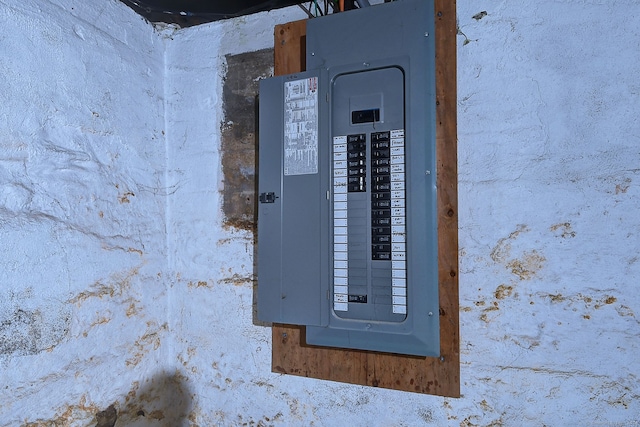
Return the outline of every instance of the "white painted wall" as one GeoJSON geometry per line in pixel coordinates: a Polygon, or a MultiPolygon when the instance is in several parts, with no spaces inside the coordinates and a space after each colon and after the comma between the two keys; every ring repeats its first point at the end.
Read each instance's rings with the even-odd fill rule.
{"type": "Polygon", "coordinates": [[[221,218],[220,126],[224,55],[271,47],[273,25],[304,17],[296,8],[179,30],[167,28],[158,33],[114,0],[87,5],[73,0],[22,1],[0,0],[0,71],[0,307],[0,425],[92,425],[91,415],[114,402],[121,412],[118,425],[312,425],[323,426],[506,425],[633,425],[640,418],[639,347],[640,216],[640,163],[639,84],[635,71],[640,65],[640,31],[635,23],[640,5],[631,0],[613,2],[569,1],[457,3],[460,29],[458,48],[462,399],[449,399],[279,375],[270,372],[270,329],[253,324],[253,242],[250,233],[223,228],[221,218]],[[478,21],[471,17],[484,9],[488,14],[478,21]],[[148,411],[135,417],[138,406],[148,411]]]}
{"type": "Polygon", "coordinates": [[[174,180],[185,185],[175,193],[171,224],[179,244],[171,250],[176,276],[173,295],[178,359],[190,376],[195,392],[193,416],[199,425],[397,425],[629,425],[640,417],[638,309],[640,298],[635,289],[640,283],[640,218],[636,213],[640,207],[640,125],[637,119],[640,88],[635,70],[640,66],[640,33],[634,18],[640,11],[636,2],[535,2],[457,2],[461,34],[458,45],[462,399],[448,399],[270,374],[270,330],[252,324],[252,248],[249,234],[220,228],[219,193],[207,195],[208,189],[223,186],[218,151],[221,86],[219,65],[224,54],[256,50],[272,44],[272,16],[262,15],[178,31],[168,47],[169,86],[183,104],[170,111],[170,142],[179,155],[172,155],[174,180]],[[484,10],[488,13],[478,20],[471,17],[484,10]]]}
{"type": "Polygon", "coordinates": [[[0,1],[0,425],[91,425],[96,412],[117,401],[135,403],[152,381],[159,382],[163,377],[167,331],[165,272],[166,249],[165,220],[165,158],[162,42],[151,26],[116,0],[87,2],[68,0],[0,1]]]}
{"type": "Polygon", "coordinates": [[[546,1],[474,5],[467,1],[459,5],[460,27],[470,41],[466,46],[460,37],[458,75],[461,280],[462,393],[458,419],[484,425],[497,420],[509,425],[530,424],[561,425],[630,425],[640,418],[638,371],[640,296],[635,290],[640,282],[640,217],[635,213],[640,206],[640,124],[638,120],[640,85],[633,70],[640,64],[640,32],[632,16],[640,12],[638,2],[546,1]],[[486,8],[488,15],[478,21],[470,17],[486,8]]]}

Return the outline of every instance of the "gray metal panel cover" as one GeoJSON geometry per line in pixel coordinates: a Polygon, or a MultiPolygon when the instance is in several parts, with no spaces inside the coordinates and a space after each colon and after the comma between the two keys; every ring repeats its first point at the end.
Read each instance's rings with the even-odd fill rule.
{"type": "Polygon", "coordinates": [[[439,310],[438,287],[435,137],[435,65],[434,2],[429,0],[402,0],[309,20],[307,24],[307,68],[327,70],[329,82],[340,74],[398,65],[405,73],[405,107],[407,203],[407,278],[408,308],[406,321],[401,323],[347,320],[339,318],[330,310],[329,327],[307,327],[307,342],[312,344],[431,356],[439,356],[439,310]]]}
{"type": "MultiPolygon", "coordinates": [[[[257,306],[259,319],[268,322],[294,324],[323,325],[327,323],[326,298],[327,282],[328,208],[326,179],[327,173],[327,147],[322,144],[326,126],[318,126],[317,158],[303,163],[301,169],[289,160],[289,171],[285,176],[285,164],[288,160],[285,151],[285,100],[284,89],[286,84],[320,76],[318,71],[269,78],[260,82],[259,125],[258,194],[264,198],[269,193],[274,193],[270,200],[258,201],[258,297],[257,306]]],[[[318,96],[318,125],[326,116],[326,101],[324,96],[318,96]]],[[[293,153],[289,158],[295,160],[297,154],[293,153]]]]}

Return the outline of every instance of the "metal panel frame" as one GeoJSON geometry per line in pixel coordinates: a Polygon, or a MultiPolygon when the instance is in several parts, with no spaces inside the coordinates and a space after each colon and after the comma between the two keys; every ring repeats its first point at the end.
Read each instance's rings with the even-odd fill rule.
{"type": "MultiPolygon", "coordinates": [[[[287,246],[303,242],[273,239],[275,232],[282,236],[288,224],[279,223],[273,230],[261,231],[268,222],[259,210],[258,241],[259,249],[258,272],[258,316],[263,320],[285,323],[312,325],[307,328],[307,342],[313,344],[436,357],[440,352],[437,243],[435,132],[435,49],[433,1],[403,0],[310,20],[307,24],[307,67],[328,73],[324,84],[347,68],[355,72],[381,64],[401,66],[405,72],[407,176],[408,217],[407,232],[412,238],[408,250],[408,315],[405,322],[393,324],[382,322],[336,320],[328,303],[330,259],[329,228],[324,228],[317,235],[319,244],[312,244],[306,255],[319,258],[319,270],[306,271],[308,280],[301,284],[282,282],[286,256],[271,253],[278,247],[282,252],[292,250],[287,246]],[[272,295],[266,296],[267,287],[279,287],[279,300],[272,295]],[[279,243],[262,251],[269,238],[279,243]],[[287,307],[287,301],[303,305],[305,309],[287,307]],[[318,296],[318,305],[304,303],[318,296]],[[267,270],[277,265],[280,270],[276,273],[267,270]],[[289,298],[291,291],[302,299],[289,298]],[[273,308],[263,307],[272,304],[273,308]]],[[[329,208],[321,191],[329,191],[330,167],[326,153],[326,164],[319,169],[327,176],[320,177],[319,196],[322,200],[318,216],[321,223],[328,224],[329,208]]],[[[263,115],[261,105],[260,145],[268,128],[263,129],[262,120],[271,113],[263,115]]],[[[325,135],[320,146],[327,148],[331,135],[325,135]]],[[[264,158],[260,149],[261,170],[269,156],[264,158]]],[[[281,206],[280,217],[284,218],[287,208],[281,206]]],[[[293,265],[296,275],[306,273],[293,265]]],[[[315,192],[316,182],[308,188],[315,192]]],[[[259,192],[267,191],[260,183],[259,192]]],[[[272,213],[270,225],[274,222],[272,213]]]]}

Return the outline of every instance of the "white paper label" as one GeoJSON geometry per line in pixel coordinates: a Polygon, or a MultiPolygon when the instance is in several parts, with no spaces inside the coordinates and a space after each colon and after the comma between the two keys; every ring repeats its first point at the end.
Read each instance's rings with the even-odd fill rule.
{"type": "Polygon", "coordinates": [[[318,81],[317,76],[305,79],[284,82],[284,176],[312,174],[318,173],[318,81]]]}

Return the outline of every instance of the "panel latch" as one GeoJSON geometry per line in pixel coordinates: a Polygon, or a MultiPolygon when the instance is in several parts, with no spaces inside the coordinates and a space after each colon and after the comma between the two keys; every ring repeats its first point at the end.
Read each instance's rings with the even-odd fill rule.
{"type": "Polygon", "coordinates": [[[264,193],[264,192],[259,195],[259,201],[262,203],[274,203],[278,196],[276,196],[274,192],[268,192],[264,193]]]}

